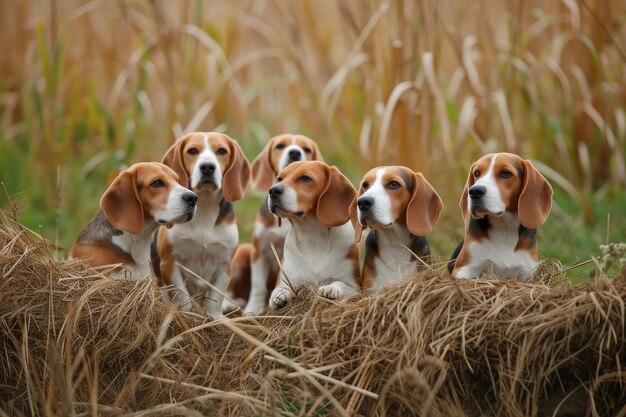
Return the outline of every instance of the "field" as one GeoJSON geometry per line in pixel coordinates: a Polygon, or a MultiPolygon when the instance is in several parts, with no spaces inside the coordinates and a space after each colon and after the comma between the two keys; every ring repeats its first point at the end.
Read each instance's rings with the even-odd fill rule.
{"type": "MultiPolygon", "coordinates": [[[[488,151],[513,151],[535,160],[556,189],[555,208],[542,232],[541,253],[569,265],[599,254],[598,244],[626,240],[625,210],[626,82],[626,7],[621,1],[513,1],[487,7],[486,2],[368,1],[364,2],[302,1],[181,2],[137,1],[83,3],[70,0],[46,2],[4,0],[2,18],[0,177],[16,201],[28,204],[20,219],[61,245],[60,257],[95,210],[108,181],[124,166],[143,160],[160,160],[168,145],[184,132],[196,130],[221,130],[238,139],[252,160],[270,136],[283,132],[302,132],[318,140],[327,161],[340,167],[355,184],[363,173],[376,164],[404,164],[424,173],[442,196],[445,204],[443,216],[431,239],[438,254],[445,259],[463,233],[458,200],[470,163],[488,151]]],[[[247,240],[260,197],[252,195],[237,206],[243,239],[247,240]]]]}
{"type": "MultiPolygon", "coordinates": [[[[539,233],[540,254],[561,263],[572,283],[590,282],[598,269],[602,243],[626,241],[626,7],[624,0],[512,0],[505,2],[457,0],[347,0],[252,0],[230,1],[98,0],[0,0],[0,182],[0,209],[17,206],[20,224],[52,242],[46,249],[55,260],[63,260],[73,240],[98,207],[99,198],[112,178],[123,168],[137,161],[159,160],[174,139],[191,130],[222,131],[237,139],[251,161],[272,135],[298,131],[317,140],[326,161],[337,166],[356,184],[367,169],[380,164],[406,165],[423,173],[443,198],[445,209],[430,238],[435,255],[445,261],[464,233],[458,202],[471,162],[486,152],[509,151],[530,158],[555,188],[554,209],[539,233]]],[[[242,241],[248,241],[262,195],[251,192],[235,205],[242,241]]],[[[619,275],[619,265],[603,272],[610,276],[619,275]]],[[[315,413],[302,407],[286,415],[315,413]]]]}

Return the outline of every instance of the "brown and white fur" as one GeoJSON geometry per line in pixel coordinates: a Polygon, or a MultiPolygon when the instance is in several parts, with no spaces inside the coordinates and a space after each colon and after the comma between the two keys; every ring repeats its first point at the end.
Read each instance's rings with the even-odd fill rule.
{"type": "MultiPolygon", "coordinates": [[[[319,161],[303,161],[290,164],[278,174],[277,183],[269,189],[268,208],[276,215],[289,221],[292,226],[285,239],[283,262],[283,269],[291,284],[295,288],[307,282],[319,285],[318,292],[321,296],[331,299],[340,299],[357,293],[361,287],[358,259],[358,250],[355,240],[354,229],[350,221],[349,208],[356,195],[356,191],[347,178],[336,168],[319,161]]],[[[294,295],[281,271],[277,285],[270,297],[269,304],[271,308],[279,308],[289,303],[294,295]]]]}
{"type": "Polygon", "coordinates": [[[367,237],[364,262],[362,274],[363,287],[371,291],[399,280],[407,274],[418,270],[422,263],[429,260],[430,249],[426,234],[431,232],[437,220],[443,205],[439,196],[423,175],[403,166],[376,167],[366,173],[362,180],[358,195],[350,207],[350,213],[358,242],[361,237],[362,227],[368,227],[372,230],[367,237]],[[420,257],[420,263],[411,252],[420,257]]]}
{"type": "Polygon", "coordinates": [[[529,161],[509,153],[495,153],[483,156],[471,166],[467,182],[460,200],[460,205],[465,223],[465,237],[455,251],[448,267],[453,277],[465,279],[476,278],[490,272],[504,279],[527,280],[536,266],[538,257],[536,238],[536,229],[544,223],[551,209],[553,190],[548,182],[529,161]]]}
{"type": "Polygon", "coordinates": [[[224,293],[229,282],[228,269],[230,260],[238,242],[238,230],[232,203],[242,198],[248,185],[250,174],[249,164],[238,143],[225,134],[211,132],[207,133],[193,132],[177,140],[164,155],[163,162],[179,174],[180,181],[198,194],[197,212],[193,220],[185,224],[176,225],[170,229],[162,228],[155,237],[152,254],[155,273],[161,285],[172,286],[173,300],[187,310],[192,309],[190,296],[196,298],[213,317],[221,316],[223,295],[206,284],[203,279],[224,293]],[[179,265],[184,266],[199,276],[203,281],[184,271],[179,265]]]}
{"type": "MultiPolygon", "coordinates": [[[[223,309],[224,313],[228,313],[237,309],[243,309],[249,298],[251,283],[250,277],[251,275],[251,267],[250,260],[252,248],[252,243],[243,243],[238,245],[231,260],[229,271],[230,281],[227,288],[227,293],[230,299],[225,298],[223,304],[223,309]]],[[[267,281],[274,285],[268,290],[268,295],[275,286],[275,278],[271,280],[269,278],[267,281]]]]}
{"type": "MultiPolygon", "coordinates": [[[[279,223],[278,218],[270,212],[266,198],[261,205],[257,215],[252,238],[252,246],[249,251],[248,266],[238,264],[247,260],[236,251],[237,257],[233,260],[237,265],[233,270],[231,290],[240,295],[246,293],[246,287],[249,287],[247,301],[244,313],[251,314],[257,314],[263,311],[267,304],[269,292],[274,288],[279,271],[279,266],[271,247],[273,243],[279,257],[282,257],[285,238],[291,226],[289,222],[279,223]]],[[[252,163],[252,181],[253,187],[260,191],[266,192],[272,185],[278,173],[292,162],[314,160],[323,160],[321,153],[316,143],[311,139],[302,135],[282,134],[271,138],[264,149],[252,163]]]]}
{"type": "MultiPolygon", "coordinates": [[[[151,276],[150,263],[150,243],[154,232],[161,223],[170,227],[175,223],[189,221],[194,215],[197,199],[197,195],[182,186],[178,183],[178,175],[170,168],[160,163],[150,162],[135,164],[120,173],[104,193],[100,201],[101,207],[79,235],[70,252],[70,257],[84,259],[94,266],[122,264],[131,269],[133,278],[151,276]]],[[[118,267],[114,276],[125,277],[125,271],[118,267]]]]}

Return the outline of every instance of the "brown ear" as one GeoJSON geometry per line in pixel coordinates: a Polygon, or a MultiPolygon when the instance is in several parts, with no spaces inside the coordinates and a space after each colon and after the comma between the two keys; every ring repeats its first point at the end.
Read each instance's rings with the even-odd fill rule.
{"type": "Polygon", "coordinates": [[[256,157],[251,166],[252,174],[252,186],[257,190],[266,192],[272,185],[276,175],[271,159],[271,151],[275,140],[271,139],[260,154],[256,157]]]}
{"type": "Polygon", "coordinates": [[[230,202],[236,201],[242,198],[247,189],[250,178],[250,165],[241,148],[237,142],[224,134],[224,136],[228,138],[231,158],[229,164],[224,173],[223,178],[223,186],[222,184],[224,198],[230,202]]]}
{"type": "Polygon", "coordinates": [[[469,224],[470,219],[471,215],[469,211],[468,202],[468,196],[469,188],[473,185],[475,181],[473,173],[475,167],[475,163],[471,165],[466,183],[460,199],[459,205],[461,209],[464,220],[466,231],[469,224]]]}
{"type": "Polygon", "coordinates": [[[178,181],[180,185],[190,188],[189,179],[190,176],[185,167],[183,160],[183,151],[188,139],[190,135],[185,135],[177,140],[166,152],[161,162],[169,167],[177,173],[179,177],[178,181]]]}
{"type": "Polygon", "coordinates": [[[436,223],[443,205],[442,201],[435,190],[422,174],[413,172],[412,175],[414,184],[411,199],[408,204],[406,212],[406,221],[409,231],[414,235],[419,236],[423,236],[431,231],[436,223]]]}
{"type": "Polygon", "coordinates": [[[359,196],[358,193],[350,204],[349,209],[350,219],[354,229],[355,233],[355,242],[358,243],[360,242],[362,235],[362,226],[358,218],[357,205],[357,200],[359,196]]]}
{"type": "Polygon", "coordinates": [[[324,162],[324,159],[318,146],[314,141],[312,141],[313,143],[312,156],[312,160],[315,160],[324,162]]]}
{"type": "Polygon", "coordinates": [[[544,223],[551,209],[553,190],[550,184],[528,160],[523,160],[522,163],[524,170],[524,178],[521,191],[518,202],[518,214],[522,225],[529,229],[535,229],[544,223]]]}
{"type": "Polygon", "coordinates": [[[317,218],[320,223],[327,227],[336,227],[342,225],[350,220],[350,216],[349,209],[352,202],[356,197],[356,191],[348,179],[335,167],[330,167],[326,165],[327,177],[325,187],[318,199],[316,213],[317,218]]]}
{"type": "Polygon", "coordinates": [[[100,203],[105,215],[111,224],[116,228],[129,233],[135,234],[140,232],[143,227],[144,221],[143,207],[139,197],[136,185],[136,176],[134,171],[125,170],[120,173],[102,196],[100,203]]]}

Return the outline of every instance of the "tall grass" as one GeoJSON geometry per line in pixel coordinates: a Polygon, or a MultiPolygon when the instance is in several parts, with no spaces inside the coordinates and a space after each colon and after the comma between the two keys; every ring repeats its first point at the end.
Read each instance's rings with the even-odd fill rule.
{"type": "MultiPolygon", "coordinates": [[[[618,0],[513,0],[505,2],[441,0],[336,1],[147,1],[1,0],[0,101],[0,179],[32,207],[22,215],[29,225],[42,224],[49,237],[58,225],[61,245],[67,246],[93,211],[107,182],[123,165],[142,160],[158,160],[174,138],[190,130],[224,130],[239,140],[251,159],[271,135],[285,131],[302,131],[318,140],[327,160],[342,167],[355,182],[371,165],[388,163],[405,164],[423,172],[441,193],[447,206],[435,246],[447,252],[463,228],[456,205],[469,164],[484,151],[513,151],[534,159],[558,190],[553,225],[546,225],[548,254],[559,254],[573,239],[563,237],[561,225],[580,227],[575,250],[606,235],[606,212],[614,212],[611,234],[614,239],[626,240],[626,228],[618,210],[624,210],[626,131],[626,4],[618,0]]],[[[249,199],[240,206],[243,228],[251,222],[258,199],[249,199]]]]}

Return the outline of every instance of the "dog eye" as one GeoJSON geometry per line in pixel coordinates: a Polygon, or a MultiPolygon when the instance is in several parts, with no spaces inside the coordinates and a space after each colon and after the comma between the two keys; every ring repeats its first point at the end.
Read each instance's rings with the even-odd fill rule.
{"type": "Polygon", "coordinates": [[[479,170],[475,170],[477,171],[474,171],[474,177],[478,178],[478,176],[479,178],[481,174],[479,170]]]}
{"type": "Polygon", "coordinates": [[[276,180],[278,182],[280,182],[284,179],[281,177],[277,177],[276,180]]]}
{"type": "Polygon", "coordinates": [[[165,183],[160,179],[155,179],[151,184],[152,187],[156,188],[160,188],[165,186],[165,183]]]}
{"type": "Polygon", "coordinates": [[[506,170],[501,171],[501,172],[499,176],[504,179],[512,177],[512,175],[513,175],[511,171],[504,169],[506,170]]]}
{"type": "Polygon", "coordinates": [[[393,180],[388,183],[388,187],[391,189],[397,189],[401,187],[401,184],[397,181],[393,180]]]}
{"type": "Polygon", "coordinates": [[[362,187],[364,189],[368,189],[369,187],[369,183],[367,182],[363,182],[362,187]]]}
{"type": "Polygon", "coordinates": [[[287,146],[284,144],[277,144],[275,148],[279,150],[281,150],[285,148],[287,146]]]}
{"type": "Polygon", "coordinates": [[[300,177],[300,181],[306,183],[311,182],[312,180],[311,178],[305,175],[303,175],[300,177]]]}
{"type": "Polygon", "coordinates": [[[191,148],[187,150],[187,154],[192,155],[197,155],[199,153],[197,148],[191,148]]]}
{"type": "Polygon", "coordinates": [[[219,148],[216,153],[216,155],[221,156],[225,155],[227,154],[227,150],[224,148],[219,148]]]}
{"type": "Polygon", "coordinates": [[[304,146],[303,151],[308,154],[309,153],[311,153],[311,148],[307,147],[305,147],[304,146]]]}

